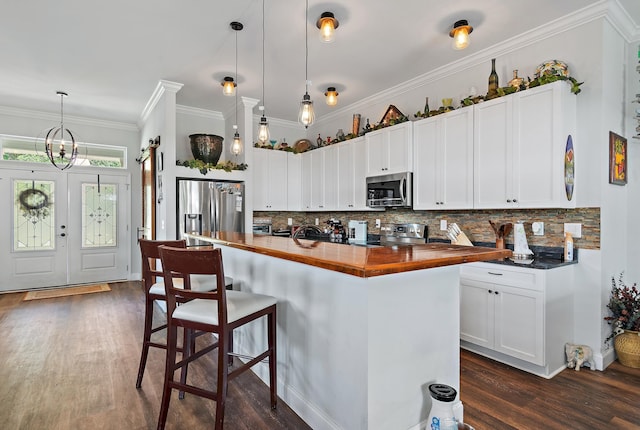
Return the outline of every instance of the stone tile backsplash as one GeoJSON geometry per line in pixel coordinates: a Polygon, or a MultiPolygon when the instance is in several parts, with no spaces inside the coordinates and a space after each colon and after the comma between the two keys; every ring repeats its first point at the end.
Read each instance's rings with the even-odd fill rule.
{"type": "MultiPolygon", "coordinates": [[[[415,211],[406,209],[388,210],[381,212],[263,212],[254,211],[253,218],[271,218],[274,230],[287,228],[287,219],[292,217],[293,225],[314,224],[317,217],[322,227],[329,218],[340,219],[345,226],[351,220],[368,220],[369,233],[378,234],[380,230],[375,227],[375,220],[380,219],[382,223],[403,223],[414,222],[428,225],[429,237],[446,239],[446,231],[440,231],[440,221],[445,220],[449,223],[456,223],[472,242],[495,242],[495,235],[488,221],[499,223],[524,221],[528,244],[536,246],[563,246],[564,223],[582,223],[582,238],[574,238],[574,243],[577,248],[600,249],[600,208],[580,208],[578,209],[532,209],[510,210],[474,210],[433,212],[435,211],[415,211]],[[534,236],[530,226],[534,222],[544,222],[544,236],[534,236]]],[[[504,240],[508,244],[513,244],[513,232],[504,240]]]]}

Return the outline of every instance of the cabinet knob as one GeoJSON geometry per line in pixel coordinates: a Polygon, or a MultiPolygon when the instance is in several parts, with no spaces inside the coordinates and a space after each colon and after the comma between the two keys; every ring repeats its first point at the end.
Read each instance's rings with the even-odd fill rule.
{"type": "Polygon", "coordinates": [[[513,199],[513,203],[516,203],[517,201],[517,199],[513,199]]]}
{"type": "Polygon", "coordinates": [[[497,295],[500,293],[497,291],[495,291],[494,294],[497,295]]]}
{"type": "Polygon", "coordinates": [[[488,293],[491,294],[494,292],[492,290],[488,290],[488,293]]]}
{"type": "Polygon", "coordinates": [[[509,199],[507,199],[507,203],[511,203],[511,200],[509,199]]]}

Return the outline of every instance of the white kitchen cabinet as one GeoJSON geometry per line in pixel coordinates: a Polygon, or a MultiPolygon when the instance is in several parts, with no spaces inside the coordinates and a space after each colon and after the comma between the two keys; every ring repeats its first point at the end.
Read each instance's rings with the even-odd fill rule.
{"type": "Polygon", "coordinates": [[[543,377],[551,377],[565,367],[564,344],[573,341],[573,265],[546,270],[531,269],[487,263],[473,263],[461,266],[460,283],[460,305],[461,309],[460,336],[462,347],[543,377]]]}
{"type": "Polygon", "coordinates": [[[337,146],[337,210],[368,210],[366,203],[366,178],[365,141],[364,137],[358,137],[338,144],[337,146]]]}
{"type": "Polygon", "coordinates": [[[282,151],[253,148],[253,183],[254,187],[253,200],[254,210],[274,211],[287,210],[287,152],[282,151]]]}
{"type": "Polygon", "coordinates": [[[338,151],[336,146],[330,146],[324,148],[316,149],[302,154],[302,174],[303,178],[302,199],[302,206],[304,210],[314,210],[318,211],[335,210],[337,206],[337,167],[338,151]]]}
{"type": "Polygon", "coordinates": [[[374,176],[412,171],[413,164],[412,159],[413,154],[412,147],[413,140],[412,133],[412,122],[408,121],[403,123],[370,132],[365,135],[366,147],[367,171],[366,176],[374,176]]]}
{"type": "Polygon", "coordinates": [[[414,143],[413,147],[414,153],[414,197],[413,208],[422,210],[437,209],[473,209],[473,165],[474,161],[473,142],[473,108],[464,108],[415,122],[413,127],[414,143]]]}
{"type": "Polygon", "coordinates": [[[569,135],[575,136],[576,100],[565,81],[556,82],[479,104],[474,106],[474,207],[479,209],[492,208],[540,208],[555,207],[566,208],[575,207],[575,196],[570,200],[566,196],[564,165],[566,144],[569,135]]]}
{"type": "Polygon", "coordinates": [[[288,181],[287,186],[287,209],[290,211],[299,211],[303,209],[302,202],[302,157],[296,154],[287,151],[287,177],[288,181]]]}

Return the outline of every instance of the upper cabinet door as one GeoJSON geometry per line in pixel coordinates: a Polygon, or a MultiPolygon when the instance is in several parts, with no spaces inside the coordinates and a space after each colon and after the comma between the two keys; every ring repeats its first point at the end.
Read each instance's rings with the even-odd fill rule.
{"type": "Polygon", "coordinates": [[[388,131],[388,150],[387,154],[388,158],[387,169],[387,173],[399,173],[411,171],[413,166],[412,159],[412,147],[413,137],[412,133],[413,129],[412,122],[409,121],[384,129],[388,131]]]}
{"type": "MultiPolygon", "coordinates": [[[[439,174],[440,194],[439,200],[441,209],[473,209],[474,160],[473,129],[473,108],[464,108],[443,115],[441,119],[441,141],[438,158],[441,162],[438,170],[439,174]]],[[[423,160],[417,160],[418,165],[423,160]]]]}
{"type": "Polygon", "coordinates": [[[388,134],[383,130],[372,131],[366,134],[366,144],[367,172],[367,176],[385,175],[388,168],[388,134]]]}
{"type": "Polygon", "coordinates": [[[413,138],[412,133],[412,123],[408,121],[403,123],[367,133],[365,136],[367,147],[367,176],[374,176],[395,173],[407,172],[412,170],[412,142],[413,138]]]}
{"type": "Polygon", "coordinates": [[[574,195],[570,201],[567,197],[565,178],[565,161],[566,143],[569,135],[575,135],[576,96],[569,91],[569,84],[560,81],[555,83],[520,92],[514,98],[514,169],[515,175],[514,186],[520,207],[534,208],[555,207],[567,208],[576,206],[574,195]]]}
{"type": "Polygon", "coordinates": [[[517,203],[517,198],[512,191],[513,179],[512,113],[513,97],[506,96],[501,98],[474,105],[474,208],[506,208],[515,207],[517,203]]]}
{"type": "Polygon", "coordinates": [[[414,124],[414,209],[473,209],[473,108],[465,108],[419,121],[414,124]]]}

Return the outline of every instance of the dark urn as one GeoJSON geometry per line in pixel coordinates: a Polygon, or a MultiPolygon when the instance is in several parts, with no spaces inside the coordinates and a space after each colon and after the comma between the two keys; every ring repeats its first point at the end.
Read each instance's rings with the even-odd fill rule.
{"type": "Polygon", "coordinates": [[[222,153],[223,145],[223,137],[211,134],[193,134],[189,136],[191,149],[194,159],[203,161],[203,162],[214,165],[217,164],[222,153]]]}

